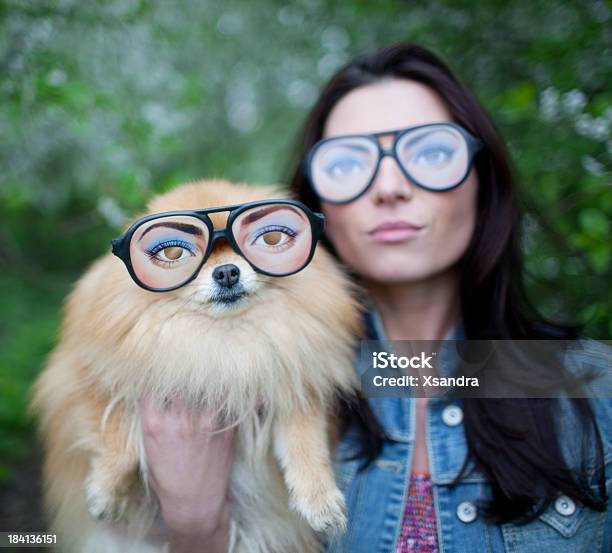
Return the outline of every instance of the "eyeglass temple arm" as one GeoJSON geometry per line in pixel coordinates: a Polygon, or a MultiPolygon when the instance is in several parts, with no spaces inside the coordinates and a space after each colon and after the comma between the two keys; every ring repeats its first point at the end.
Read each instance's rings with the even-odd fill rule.
{"type": "Polygon", "coordinates": [[[124,237],[122,236],[117,238],[111,239],[112,253],[119,257],[121,257],[121,253],[122,247],[124,241],[124,237]]]}
{"type": "Polygon", "coordinates": [[[318,229],[321,232],[323,232],[325,228],[325,217],[323,213],[315,212],[313,212],[313,214],[317,223],[318,229]]]}

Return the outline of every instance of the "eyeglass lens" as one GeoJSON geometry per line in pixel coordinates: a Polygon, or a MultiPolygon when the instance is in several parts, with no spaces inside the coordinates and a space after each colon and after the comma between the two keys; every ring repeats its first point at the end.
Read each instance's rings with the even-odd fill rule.
{"type": "Polygon", "coordinates": [[[277,275],[289,274],[303,267],[307,261],[310,254],[313,240],[311,223],[306,215],[302,210],[288,204],[270,204],[254,207],[244,211],[234,219],[232,226],[232,232],[239,249],[246,259],[254,266],[266,272],[277,275]]]}
{"type": "MultiPolygon", "coordinates": [[[[433,190],[442,190],[458,184],[467,172],[470,160],[468,145],[464,136],[453,126],[438,126],[418,128],[401,135],[395,144],[395,152],[398,161],[409,176],[419,184],[433,190]]],[[[311,160],[311,178],[317,193],[326,200],[339,202],[347,200],[357,195],[367,187],[376,171],[379,160],[379,147],[373,138],[361,137],[340,137],[323,142],[316,150],[311,160]]]]}
{"type": "Polygon", "coordinates": [[[133,270],[140,281],[151,289],[163,289],[177,286],[187,281],[198,268],[206,252],[209,240],[209,230],[205,223],[195,217],[187,216],[169,216],[154,219],[143,224],[132,235],[130,243],[130,258],[133,270]]]}
{"type": "MultiPolygon", "coordinates": [[[[211,236],[208,227],[204,222],[193,216],[164,216],[144,223],[133,233],[130,243],[130,257],[134,273],[141,282],[152,289],[162,289],[176,287],[188,281],[198,269],[207,250],[211,236]]],[[[304,266],[310,254],[313,240],[311,224],[306,214],[300,209],[287,204],[266,204],[246,210],[234,219],[231,230],[240,252],[252,265],[265,272],[277,275],[283,275],[295,272],[304,266]]]]}

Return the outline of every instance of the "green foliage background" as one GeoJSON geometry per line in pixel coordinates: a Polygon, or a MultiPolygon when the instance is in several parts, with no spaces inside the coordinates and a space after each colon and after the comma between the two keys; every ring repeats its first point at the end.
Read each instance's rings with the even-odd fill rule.
{"type": "Polygon", "coordinates": [[[520,177],[525,208],[524,239],[531,295],[541,310],[551,317],[582,322],[587,336],[606,339],[612,336],[612,300],[610,289],[612,191],[610,173],[612,154],[612,3],[601,0],[489,0],[364,1],[304,0],[295,1],[131,0],[12,0],[0,3],[0,283],[0,479],[9,477],[8,464],[29,454],[32,441],[32,422],[25,414],[28,387],[55,342],[62,299],[89,262],[109,249],[109,240],[150,195],[185,180],[217,176],[260,183],[283,181],[297,131],[321,84],[338,67],[354,55],[399,40],[417,41],[439,53],[487,106],[508,144],[520,177]]]}

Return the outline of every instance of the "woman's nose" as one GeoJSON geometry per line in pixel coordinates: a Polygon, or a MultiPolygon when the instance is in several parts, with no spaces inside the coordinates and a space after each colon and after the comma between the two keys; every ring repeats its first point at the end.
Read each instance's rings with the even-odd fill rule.
{"type": "Polygon", "coordinates": [[[401,200],[408,200],[412,198],[414,190],[414,184],[409,181],[401,170],[396,161],[392,156],[388,155],[381,160],[374,182],[372,183],[371,196],[375,203],[386,203],[401,200]]]}

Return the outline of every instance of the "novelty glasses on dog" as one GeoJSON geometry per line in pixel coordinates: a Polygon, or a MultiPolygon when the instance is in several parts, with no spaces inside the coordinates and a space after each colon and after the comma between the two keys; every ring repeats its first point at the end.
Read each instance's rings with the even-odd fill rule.
{"type": "Polygon", "coordinates": [[[302,270],[312,259],[317,241],[324,227],[324,216],[319,213],[314,213],[298,201],[281,199],[260,201],[196,210],[167,212],[150,215],[138,220],[121,236],[111,241],[113,253],[124,262],[133,280],[144,289],[159,292],[172,290],[181,287],[195,278],[211,253],[215,243],[221,237],[258,272],[272,276],[287,276],[302,270]],[[229,211],[226,227],[222,229],[215,229],[208,213],[229,211]]]}
{"type": "Polygon", "coordinates": [[[387,155],[395,159],[405,176],[417,185],[431,191],[446,191],[460,185],[466,178],[471,168],[475,154],[483,146],[483,142],[455,123],[432,123],[398,130],[358,135],[347,135],[323,139],[315,143],[309,151],[305,160],[305,171],[313,189],[320,199],[333,204],[347,203],[356,199],[366,192],[374,181],[382,158],[387,155]],[[391,149],[383,149],[377,138],[384,135],[395,135],[391,149]]]}

